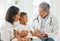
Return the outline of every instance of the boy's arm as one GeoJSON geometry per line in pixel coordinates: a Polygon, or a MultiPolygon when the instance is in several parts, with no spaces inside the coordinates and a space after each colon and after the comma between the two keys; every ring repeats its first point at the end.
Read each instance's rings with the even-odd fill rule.
{"type": "Polygon", "coordinates": [[[21,38],[17,30],[14,30],[14,36],[18,39],[20,39],[21,38]]]}
{"type": "Polygon", "coordinates": [[[41,31],[37,29],[33,30],[35,31],[31,30],[30,29],[30,33],[34,36],[36,36],[37,33],[41,33],[41,31]]]}
{"type": "Polygon", "coordinates": [[[31,36],[35,36],[35,32],[34,34],[31,30],[30,33],[33,35],[31,36]]]}

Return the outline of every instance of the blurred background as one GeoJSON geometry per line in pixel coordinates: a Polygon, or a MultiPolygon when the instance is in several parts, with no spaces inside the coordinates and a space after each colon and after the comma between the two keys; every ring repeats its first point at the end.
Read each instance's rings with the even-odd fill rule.
{"type": "MultiPolygon", "coordinates": [[[[5,20],[5,15],[8,8],[13,5],[19,7],[21,13],[22,11],[28,13],[28,20],[29,18],[28,23],[31,24],[33,19],[39,14],[37,14],[38,12],[38,7],[41,2],[46,2],[50,4],[51,8],[51,10],[50,11],[56,16],[59,23],[59,26],[60,27],[60,5],[59,6],[60,2],[59,0],[0,0],[0,27],[1,25],[5,20]]],[[[59,30],[60,32],[60,28],[59,27],[59,29],[58,32],[59,34],[58,35],[57,39],[58,37],[58,41],[60,41],[59,37],[60,39],[60,34],[59,30]]]]}

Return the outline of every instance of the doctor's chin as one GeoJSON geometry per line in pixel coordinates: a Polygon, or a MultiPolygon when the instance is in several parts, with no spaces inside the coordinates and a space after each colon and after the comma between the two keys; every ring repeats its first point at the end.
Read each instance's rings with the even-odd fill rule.
{"type": "Polygon", "coordinates": [[[60,6],[59,4],[60,2],[59,0],[0,0],[0,41],[60,41],[60,31],[59,33],[60,29],[60,18],[59,20],[60,14],[60,8],[59,10],[60,6]]]}

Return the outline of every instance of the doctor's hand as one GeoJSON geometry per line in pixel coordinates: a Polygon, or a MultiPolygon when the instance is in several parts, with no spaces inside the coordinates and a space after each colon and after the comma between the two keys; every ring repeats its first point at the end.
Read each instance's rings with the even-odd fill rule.
{"type": "Polygon", "coordinates": [[[27,30],[22,30],[20,33],[21,38],[22,37],[27,36],[28,32],[27,30]]]}
{"type": "Polygon", "coordinates": [[[44,33],[41,33],[39,34],[44,36],[42,37],[48,37],[48,34],[44,33]]]}
{"type": "Polygon", "coordinates": [[[48,37],[48,34],[44,33],[40,33],[40,36],[43,37],[48,37]]]}
{"type": "Polygon", "coordinates": [[[40,32],[39,34],[38,32],[34,34],[35,36],[40,37],[48,37],[47,34],[40,32]]]}
{"type": "Polygon", "coordinates": [[[36,33],[35,36],[40,37],[44,37],[46,35],[41,33],[36,33]]]}
{"type": "Polygon", "coordinates": [[[48,33],[47,35],[46,32],[44,37],[48,37],[48,33]]]}
{"type": "Polygon", "coordinates": [[[38,29],[35,29],[34,31],[35,35],[36,33],[40,33],[42,32],[38,29]]]}

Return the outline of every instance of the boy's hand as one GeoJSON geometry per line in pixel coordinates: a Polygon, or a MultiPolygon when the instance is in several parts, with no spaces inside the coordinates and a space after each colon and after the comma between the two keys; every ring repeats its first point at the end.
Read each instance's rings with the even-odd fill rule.
{"type": "Polygon", "coordinates": [[[20,36],[22,37],[27,36],[28,32],[29,31],[23,30],[20,32],[20,36]]]}
{"type": "Polygon", "coordinates": [[[24,34],[26,37],[28,33],[28,31],[25,31],[24,34]]]}

